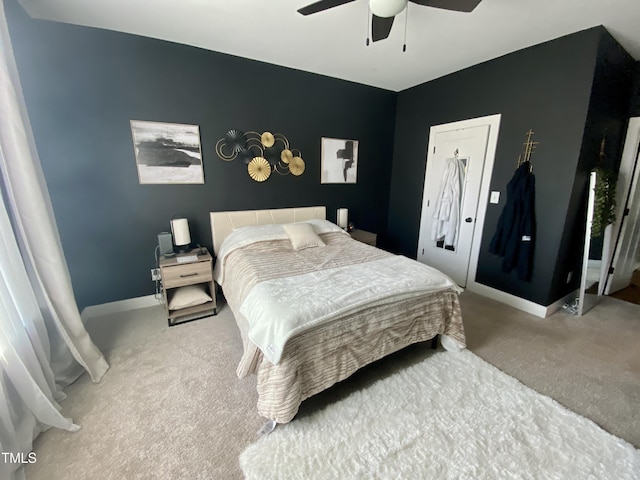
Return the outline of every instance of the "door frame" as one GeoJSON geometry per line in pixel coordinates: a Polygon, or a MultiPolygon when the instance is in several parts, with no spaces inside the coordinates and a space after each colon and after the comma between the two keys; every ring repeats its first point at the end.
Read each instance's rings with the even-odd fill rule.
{"type": "MultiPolygon", "coordinates": [[[[609,270],[614,267],[619,270],[629,259],[619,257],[622,255],[621,248],[626,247],[629,235],[637,235],[637,225],[631,225],[631,221],[637,222],[640,196],[636,190],[639,188],[640,178],[639,152],[640,148],[640,117],[631,117],[629,122],[621,160],[616,188],[616,219],[612,225],[614,236],[613,240],[614,245],[603,259],[609,270]],[[625,209],[629,209],[629,213],[625,215],[625,209]]],[[[611,295],[619,286],[614,279],[615,274],[609,273],[606,277],[604,295],[611,295]]],[[[623,255],[627,256],[631,252],[626,250],[623,255]]],[[[636,256],[632,253],[631,258],[636,256]]],[[[635,257],[631,260],[635,262],[635,257]]]]}
{"type": "MultiPolygon", "coordinates": [[[[467,269],[466,288],[473,291],[477,284],[475,280],[480,252],[480,247],[490,190],[490,185],[494,164],[501,117],[501,113],[454,122],[431,126],[429,133],[429,139],[426,163],[433,159],[433,149],[435,145],[436,134],[443,132],[487,125],[489,126],[489,133],[483,169],[481,179],[481,183],[473,238],[469,260],[469,268],[467,269]]],[[[424,189],[427,183],[426,179],[427,169],[425,165],[425,181],[423,185],[423,203],[420,214],[419,237],[422,226],[422,208],[424,208],[424,189]]],[[[416,252],[417,257],[420,247],[418,241],[416,252]]]]}

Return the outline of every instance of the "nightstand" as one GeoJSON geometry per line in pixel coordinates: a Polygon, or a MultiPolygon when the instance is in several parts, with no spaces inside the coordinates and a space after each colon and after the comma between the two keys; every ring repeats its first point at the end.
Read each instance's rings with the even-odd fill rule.
{"type": "MultiPolygon", "coordinates": [[[[217,314],[216,295],[212,269],[212,258],[206,249],[197,248],[187,253],[169,257],[162,256],[159,262],[160,274],[163,287],[163,295],[169,326],[190,321],[217,314]],[[180,287],[202,286],[202,289],[189,289],[190,294],[182,298],[184,305],[170,309],[169,305],[180,287]],[[211,297],[201,304],[203,293],[211,297]]],[[[183,289],[181,295],[188,291],[183,289]]]]}
{"type": "Polygon", "coordinates": [[[349,232],[351,237],[356,240],[369,245],[376,246],[377,242],[377,234],[362,230],[356,229],[350,232],[349,232]]]}

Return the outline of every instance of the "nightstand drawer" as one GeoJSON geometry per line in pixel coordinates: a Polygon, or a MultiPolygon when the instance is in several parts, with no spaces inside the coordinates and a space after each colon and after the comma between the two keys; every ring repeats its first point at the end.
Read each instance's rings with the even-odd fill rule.
{"type": "Polygon", "coordinates": [[[207,261],[205,262],[197,262],[177,265],[167,266],[162,269],[162,278],[165,289],[170,288],[212,281],[212,277],[211,262],[207,261]]]}

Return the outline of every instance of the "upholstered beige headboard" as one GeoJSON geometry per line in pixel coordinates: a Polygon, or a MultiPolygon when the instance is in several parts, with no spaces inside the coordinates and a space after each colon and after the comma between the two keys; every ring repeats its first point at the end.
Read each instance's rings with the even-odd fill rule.
{"type": "Polygon", "coordinates": [[[302,207],[260,210],[214,212],[210,212],[210,220],[212,233],[214,253],[217,255],[224,239],[236,228],[247,226],[252,226],[270,224],[282,224],[302,221],[314,219],[326,219],[326,206],[314,206],[312,207],[302,207]]]}

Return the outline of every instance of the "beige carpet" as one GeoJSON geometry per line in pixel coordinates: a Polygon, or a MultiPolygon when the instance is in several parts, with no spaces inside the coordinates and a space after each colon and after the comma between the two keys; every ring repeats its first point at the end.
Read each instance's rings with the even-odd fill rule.
{"type": "MultiPolygon", "coordinates": [[[[87,325],[95,341],[105,353],[112,367],[100,384],[91,384],[86,375],[67,389],[68,398],[63,403],[63,412],[83,427],[77,434],[51,429],[35,440],[36,463],[26,467],[27,480],[88,479],[242,479],[238,463],[238,455],[256,439],[256,432],[263,422],[255,410],[255,379],[238,380],[235,376],[235,367],[240,357],[241,345],[230,311],[224,306],[218,316],[169,328],[159,306],[95,319],[87,325]]],[[[607,430],[639,447],[640,442],[640,307],[608,297],[581,319],[561,311],[547,319],[540,319],[474,294],[464,293],[461,298],[469,348],[478,355],[538,391],[555,399],[570,409],[593,420],[607,430]]],[[[404,350],[360,371],[343,383],[305,402],[299,416],[309,415],[320,406],[343,397],[351,391],[421,360],[426,346],[418,345],[404,350]]]]}

